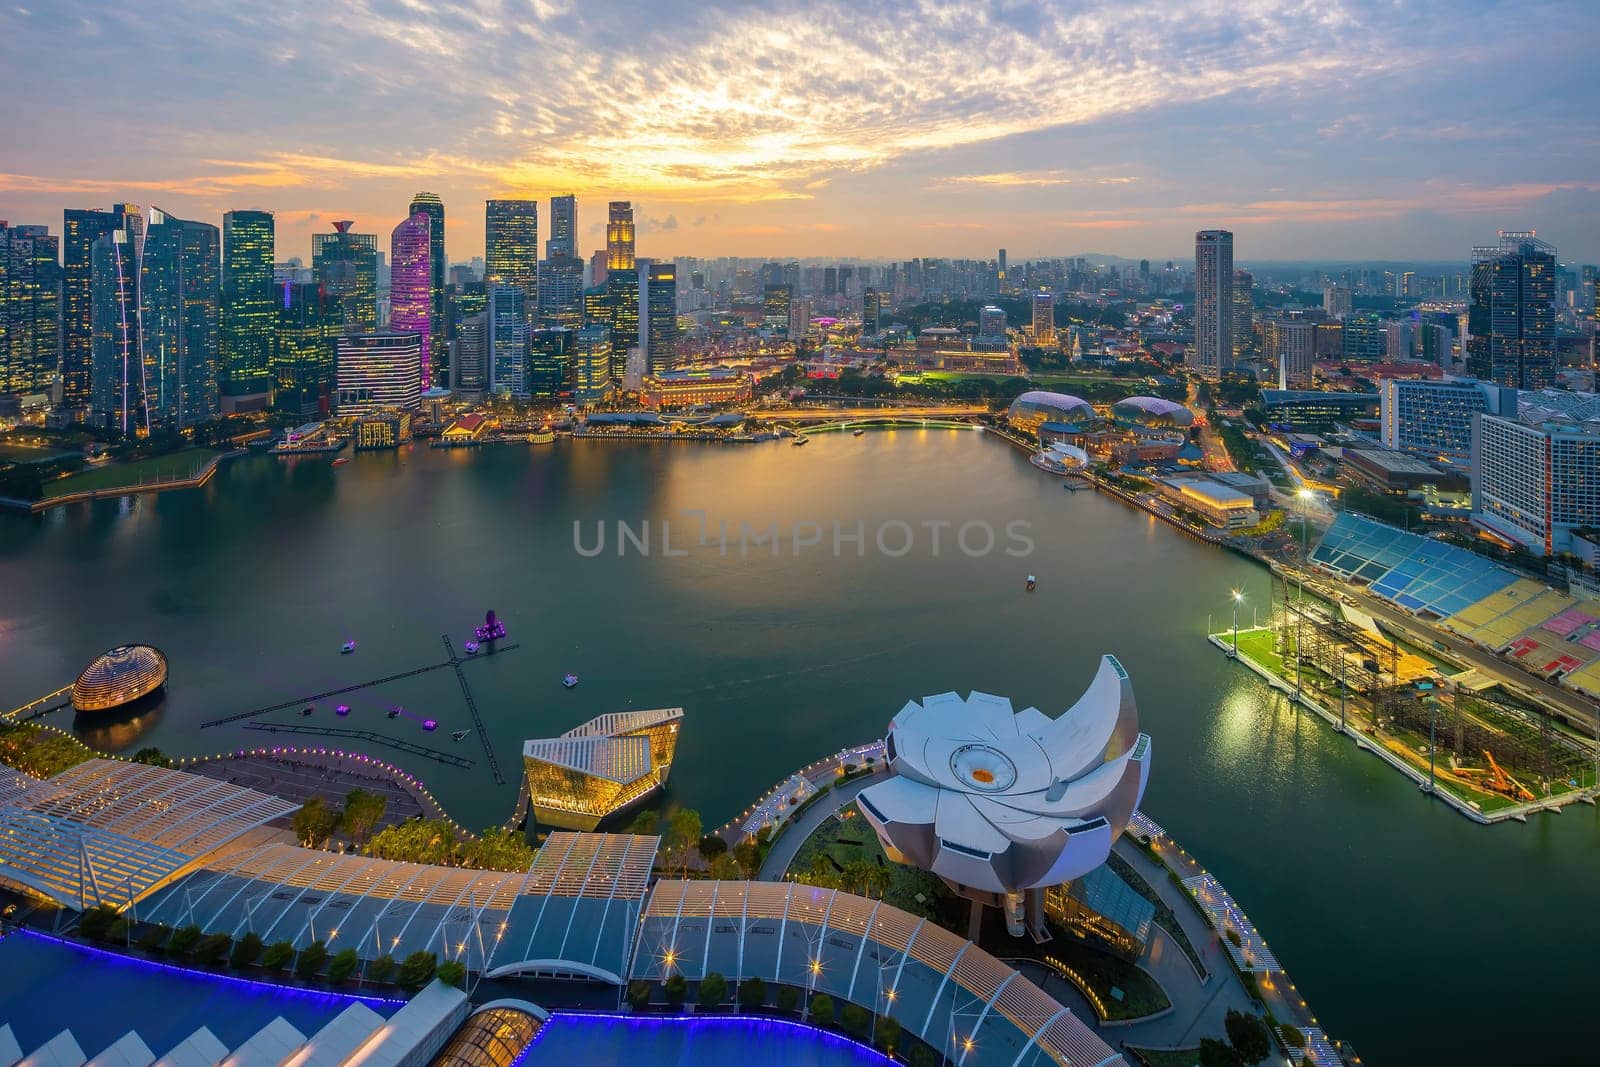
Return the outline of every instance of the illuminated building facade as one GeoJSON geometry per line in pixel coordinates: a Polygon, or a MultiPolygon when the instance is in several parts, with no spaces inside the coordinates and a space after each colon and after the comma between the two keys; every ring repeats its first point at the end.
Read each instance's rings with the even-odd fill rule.
{"type": "Polygon", "coordinates": [[[615,272],[632,273],[635,269],[635,230],[634,213],[630,201],[614,201],[609,204],[609,213],[606,231],[606,264],[608,273],[615,272]]]}
{"type": "Polygon", "coordinates": [[[142,227],[138,206],[117,203],[110,212],[93,209],[68,209],[64,212],[61,345],[62,406],[70,410],[86,412],[94,406],[93,388],[96,339],[93,281],[96,241],[114,231],[130,232],[136,227],[142,227]]]}
{"type": "MultiPolygon", "coordinates": [[[[442,201],[435,193],[419,192],[413,198],[409,210],[413,216],[419,213],[427,215],[430,221],[428,232],[429,256],[429,293],[431,344],[424,352],[424,388],[429,388],[433,383],[431,375],[434,371],[429,355],[436,352],[440,364],[446,363],[445,346],[447,341],[445,296],[447,275],[447,262],[445,246],[445,213],[442,201]]],[[[447,368],[440,366],[438,370],[442,372],[447,368]]]]}
{"type": "Polygon", "coordinates": [[[431,293],[431,216],[419,210],[395,228],[391,238],[390,329],[396,332],[417,334],[421,338],[420,355],[421,380],[430,388],[432,381],[433,308],[431,293]]]}
{"type": "Polygon", "coordinates": [[[1278,384],[1280,389],[1308,388],[1312,385],[1314,360],[1316,355],[1316,325],[1309,320],[1296,317],[1274,319],[1267,324],[1268,354],[1277,364],[1279,373],[1278,384]]]}
{"type": "Polygon", "coordinates": [[[669,263],[651,263],[641,272],[642,296],[640,311],[640,341],[645,354],[647,373],[654,375],[670,370],[675,363],[678,334],[676,299],[676,266],[669,263]]]}
{"type": "Polygon", "coordinates": [[[1195,272],[1194,343],[1189,350],[1190,368],[1204,378],[1216,381],[1232,369],[1234,348],[1234,302],[1233,233],[1222,230],[1205,230],[1196,233],[1195,272]]]}
{"type": "Polygon", "coordinates": [[[1245,270],[1234,270],[1233,275],[1232,314],[1232,355],[1235,363],[1246,361],[1252,354],[1255,348],[1253,290],[1253,273],[1245,270]]]}
{"type": "Polygon", "coordinates": [[[572,194],[550,197],[550,232],[546,248],[546,257],[552,259],[566,257],[577,259],[576,234],[576,197],[572,194]]]}
{"type": "Polygon", "coordinates": [[[1032,340],[1035,345],[1043,347],[1053,347],[1056,342],[1054,304],[1054,293],[1046,291],[1033,293],[1031,308],[1032,330],[1032,340]]]}
{"type": "Polygon", "coordinates": [[[304,418],[324,417],[331,413],[334,378],[334,344],[341,330],[340,308],[316,282],[285,282],[280,287],[275,309],[276,324],[270,369],[274,383],[274,407],[304,418]]]}
{"type": "Polygon", "coordinates": [[[488,332],[489,314],[487,310],[462,319],[457,327],[451,362],[451,388],[460,396],[471,399],[481,396],[488,389],[488,332]]]}
{"type": "Polygon", "coordinates": [[[377,250],[374,235],[351,232],[352,221],[342,220],[333,223],[335,233],[313,234],[313,273],[337,312],[339,328],[345,332],[356,333],[371,332],[377,328],[377,250]]]}
{"type": "Polygon", "coordinates": [[[529,341],[532,332],[527,320],[526,295],[522,289],[511,285],[492,285],[489,290],[488,326],[489,388],[492,394],[525,400],[529,395],[527,372],[529,341]]]}
{"type": "Polygon", "coordinates": [[[336,348],[337,414],[344,416],[364,416],[389,408],[415,410],[420,407],[422,390],[420,352],[425,339],[420,334],[389,331],[339,336],[336,348]]]}
{"type": "Polygon", "coordinates": [[[641,402],[645,407],[658,409],[687,407],[702,404],[716,404],[748,400],[752,394],[752,382],[747,374],[724,368],[715,368],[708,370],[665,371],[645,378],[641,390],[641,402]]]}
{"type": "Polygon", "coordinates": [[[583,262],[574,256],[559,255],[547,259],[540,264],[538,290],[538,316],[540,324],[546,327],[566,327],[574,330],[583,326],[584,316],[583,262]]]}
{"type": "Polygon", "coordinates": [[[524,292],[524,310],[530,314],[537,305],[538,289],[538,202],[533,200],[487,200],[486,205],[486,244],[484,281],[487,287],[502,285],[516,286],[524,292]]]}
{"type": "Polygon", "coordinates": [[[612,385],[613,349],[610,327],[600,324],[591,324],[578,331],[571,362],[573,401],[581,405],[591,405],[603,401],[609,393],[612,385]]]}
{"type": "Polygon", "coordinates": [[[608,272],[606,285],[608,294],[612,347],[612,380],[619,384],[624,380],[629,348],[638,345],[640,340],[640,288],[638,271],[636,265],[626,270],[612,270],[608,272]]]}
{"type": "Polygon", "coordinates": [[[534,330],[530,340],[528,362],[528,384],[530,396],[552,400],[568,389],[569,369],[578,331],[565,327],[534,330]]]}
{"type": "Polygon", "coordinates": [[[0,220],[0,393],[27,394],[45,392],[56,378],[61,357],[61,315],[62,271],[58,263],[59,242],[44,226],[28,225],[11,226],[0,220]]]}
{"type": "Polygon", "coordinates": [[[1516,415],[1479,414],[1474,417],[1472,448],[1473,523],[1544,558],[1573,550],[1573,533],[1600,527],[1600,399],[1593,394],[1547,391],[1523,395],[1516,415]]]}
{"type": "Polygon", "coordinates": [[[1087,401],[1072,395],[1046,391],[1036,390],[1020,394],[1008,408],[1006,419],[1010,426],[1028,435],[1037,435],[1042,431],[1063,433],[1078,432],[1086,428],[1096,417],[1094,409],[1087,401]]]}
{"type": "Polygon", "coordinates": [[[882,329],[882,318],[886,302],[886,294],[875,288],[870,287],[863,290],[862,299],[862,332],[869,335],[879,333],[882,329]]]}
{"type": "Polygon", "coordinates": [[[1475,378],[1521,389],[1536,390],[1553,385],[1556,366],[1555,321],[1556,248],[1529,231],[1501,231],[1499,245],[1474,248],[1470,280],[1470,300],[1465,351],[1467,373],[1475,378]]]}
{"type": "Polygon", "coordinates": [[[278,319],[274,278],[275,246],[274,215],[264,211],[231,211],[223,215],[222,310],[220,388],[225,407],[237,407],[244,398],[257,398],[264,405],[270,393],[272,381],[273,332],[278,319]]]}
{"type": "Polygon", "coordinates": [[[412,414],[407,411],[391,409],[376,412],[360,419],[357,425],[355,448],[362,451],[392,449],[412,439],[412,414]]]}
{"type": "Polygon", "coordinates": [[[1470,459],[1473,418],[1480,413],[1503,414],[1515,417],[1517,413],[1517,391],[1469,379],[1443,381],[1384,379],[1379,383],[1381,440],[1385,448],[1463,465],[1470,459]]]}
{"type": "Polygon", "coordinates": [[[762,303],[762,327],[767,330],[787,330],[789,323],[792,294],[792,288],[787,285],[769,285],[764,287],[762,303]]]}
{"type": "Polygon", "coordinates": [[[592,830],[603,820],[664,787],[674,758],[682,708],[603,714],[555,738],[525,741],[522,753],[532,807],[539,824],[567,829],[592,830]]]}

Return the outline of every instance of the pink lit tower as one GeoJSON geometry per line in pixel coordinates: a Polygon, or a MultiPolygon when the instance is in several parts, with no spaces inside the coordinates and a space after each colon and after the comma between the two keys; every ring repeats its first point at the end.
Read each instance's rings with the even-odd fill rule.
{"type": "Polygon", "coordinates": [[[419,211],[393,229],[391,240],[391,302],[390,329],[396,332],[415,333],[420,336],[421,362],[421,380],[425,391],[432,386],[431,352],[432,312],[431,288],[430,219],[428,215],[419,211]]]}

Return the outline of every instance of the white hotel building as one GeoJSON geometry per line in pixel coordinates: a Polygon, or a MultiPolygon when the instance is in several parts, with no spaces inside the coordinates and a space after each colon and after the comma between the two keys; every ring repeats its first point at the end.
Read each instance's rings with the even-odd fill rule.
{"type": "Polygon", "coordinates": [[[1483,414],[1475,417],[1472,436],[1473,478],[1473,522],[1487,531],[1517,543],[1536,555],[1545,556],[1571,551],[1570,534],[1577,529],[1600,527],[1600,398],[1593,394],[1547,391],[1522,395],[1521,410],[1517,418],[1483,414]]]}
{"type": "Polygon", "coordinates": [[[337,341],[336,379],[336,411],[341,416],[361,417],[386,409],[416,410],[420,407],[422,387],[421,337],[418,333],[388,331],[342,336],[337,341]]]}

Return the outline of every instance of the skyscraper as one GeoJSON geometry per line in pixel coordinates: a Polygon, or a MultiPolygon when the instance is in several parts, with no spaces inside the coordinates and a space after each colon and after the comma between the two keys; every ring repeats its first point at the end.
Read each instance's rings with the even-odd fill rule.
{"type": "Polygon", "coordinates": [[[1234,363],[1245,361],[1254,349],[1253,274],[1245,270],[1235,270],[1233,274],[1232,325],[1233,335],[1232,354],[1234,363]]]}
{"type": "Polygon", "coordinates": [[[549,328],[557,327],[580,328],[583,323],[583,261],[572,255],[554,255],[541,263],[538,293],[538,318],[542,326],[549,328]]]}
{"type": "Polygon", "coordinates": [[[374,235],[351,232],[352,221],[343,220],[332,223],[336,232],[313,235],[313,273],[329,300],[333,301],[339,327],[345,332],[371,332],[377,328],[377,251],[374,235]]]}
{"type": "Polygon", "coordinates": [[[640,283],[637,265],[630,257],[630,268],[623,270],[608,270],[606,285],[610,314],[613,379],[619,384],[624,380],[629,349],[640,345],[640,283]]]}
{"type": "Polygon", "coordinates": [[[635,231],[634,214],[630,201],[612,201],[609,206],[609,216],[606,230],[607,246],[607,274],[614,272],[632,272],[635,268],[635,231]]]}
{"type": "Polygon", "coordinates": [[[1465,344],[1466,372],[1474,377],[1521,389],[1542,389],[1553,383],[1555,371],[1555,295],[1556,249],[1530,231],[1500,231],[1499,245],[1474,248],[1471,273],[1468,336],[1465,344]]]}
{"type": "Polygon", "coordinates": [[[208,223],[180,219],[157,208],[151,208],[145,233],[141,285],[145,405],[152,426],[178,433],[219,415],[219,369],[221,361],[221,240],[218,228],[208,223]]]}
{"type": "Polygon", "coordinates": [[[863,290],[862,303],[862,332],[869,335],[876,334],[882,331],[882,316],[885,300],[885,294],[878,289],[869,287],[863,290]]]}
{"type": "Polygon", "coordinates": [[[281,283],[273,306],[276,319],[273,354],[270,367],[274,383],[274,406],[306,420],[331,415],[334,380],[335,344],[342,327],[341,309],[337,301],[327,295],[319,282],[288,282],[281,283]]]}
{"type": "Polygon", "coordinates": [[[640,339],[648,375],[657,375],[672,369],[676,361],[676,346],[678,337],[676,299],[676,274],[675,263],[650,263],[641,273],[640,339]]]}
{"type": "Polygon", "coordinates": [[[1279,374],[1278,381],[1280,389],[1294,389],[1307,388],[1312,384],[1316,342],[1316,326],[1312,321],[1298,316],[1274,319],[1265,326],[1270,350],[1268,354],[1277,363],[1279,374]]]}
{"type": "Polygon", "coordinates": [[[489,289],[488,324],[489,388],[496,395],[525,400],[529,395],[527,372],[529,342],[531,334],[525,301],[526,295],[521,288],[511,285],[492,285],[489,289]]]}
{"type": "Polygon", "coordinates": [[[278,318],[273,277],[275,254],[274,215],[264,211],[231,211],[223,215],[221,391],[225,408],[234,409],[247,399],[258,399],[264,405],[271,388],[271,363],[274,351],[273,334],[278,318]]]}
{"type": "Polygon", "coordinates": [[[762,327],[768,330],[786,330],[788,325],[791,296],[791,288],[786,285],[766,285],[763,290],[762,327]]]}
{"type": "Polygon", "coordinates": [[[488,333],[489,314],[486,310],[461,319],[457,327],[456,336],[452,343],[451,388],[458,396],[474,400],[487,391],[488,377],[488,333]]]}
{"type": "Polygon", "coordinates": [[[11,226],[0,220],[0,393],[34,394],[46,390],[56,377],[60,360],[60,331],[62,272],[58,262],[59,242],[44,226],[30,225],[11,226]]]}
{"type": "Polygon", "coordinates": [[[607,250],[598,248],[589,258],[589,266],[590,276],[589,283],[590,287],[603,286],[608,282],[607,257],[607,250]]]}
{"type": "Polygon", "coordinates": [[[138,216],[139,209],[134,205],[116,204],[110,212],[93,209],[67,209],[64,213],[62,252],[63,257],[61,367],[63,407],[84,414],[91,407],[95,345],[94,306],[92,289],[93,251],[97,239],[115,230],[131,228],[130,216],[138,216]]]}
{"type": "Polygon", "coordinates": [[[1055,345],[1054,293],[1047,291],[1033,293],[1031,310],[1032,334],[1033,343],[1038,346],[1047,347],[1055,345]]]}
{"type": "Polygon", "coordinates": [[[571,359],[578,331],[566,328],[535,330],[531,336],[528,363],[528,385],[530,394],[534,397],[552,399],[568,388],[569,363],[571,359]]]}
{"type": "Polygon", "coordinates": [[[589,325],[578,331],[572,360],[573,400],[580,405],[592,405],[605,399],[612,387],[615,360],[609,330],[602,325],[589,325]]]}
{"type": "Polygon", "coordinates": [[[551,197],[550,203],[550,232],[546,254],[548,258],[553,259],[563,256],[576,258],[576,197],[572,194],[551,197]]]}
{"type": "Polygon", "coordinates": [[[145,375],[143,342],[140,262],[143,256],[144,216],[136,205],[116,205],[116,227],[102,231],[92,242],[89,296],[92,330],[88,421],[126,434],[150,429],[143,402],[145,375]]]}
{"type": "Polygon", "coordinates": [[[1196,233],[1195,274],[1194,342],[1189,355],[1189,366],[1204,378],[1216,380],[1231,369],[1233,356],[1233,234],[1226,230],[1205,230],[1196,233]]]}
{"type": "Polygon", "coordinates": [[[523,290],[525,308],[530,317],[537,306],[538,274],[538,231],[537,200],[488,200],[486,204],[486,231],[485,280],[486,286],[513,285],[523,290]]]}
{"type": "MultiPolygon", "coordinates": [[[[430,218],[429,235],[430,295],[432,342],[442,364],[447,362],[444,350],[447,339],[445,298],[447,262],[445,246],[445,212],[441,199],[432,192],[419,192],[414,196],[409,209],[411,214],[424,213],[430,218]]],[[[424,375],[424,390],[432,387],[432,360],[428,357],[430,353],[425,348],[424,375]]]]}
{"type": "Polygon", "coordinates": [[[434,333],[431,294],[431,215],[418,210],[393,230],[391,240],[390,327],[393,332],[418,334],[421,375],[424,389],[432,387],[432,338],[434,333]]]}
{"type": "Polygon", "coordinates": [[[421,406],[421,356],[423,339],[414,333],[383,332],[343,335],[338,340],[336,349],[337,411],[340,415],[360,417],[389,408],[416,410],[421,406]]]}

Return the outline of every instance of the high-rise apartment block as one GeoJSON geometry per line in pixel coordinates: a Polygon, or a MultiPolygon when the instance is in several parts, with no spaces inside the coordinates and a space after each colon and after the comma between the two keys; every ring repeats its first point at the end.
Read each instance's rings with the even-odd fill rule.
{"type": "Polygon", "coordinates": [[[1233,233],[1221,230],[1205,230],[1196,233],[1195,273],[1194,343],[1189,352],[1189,367],[1202,377],[1213,380],[1219,379],[1233,367],[1234,298],[1233,233]]]}

